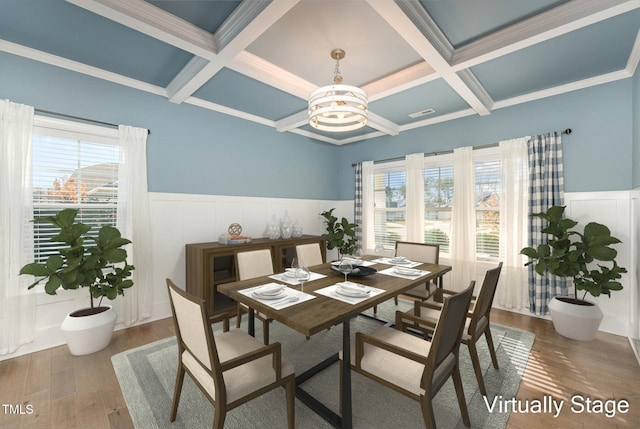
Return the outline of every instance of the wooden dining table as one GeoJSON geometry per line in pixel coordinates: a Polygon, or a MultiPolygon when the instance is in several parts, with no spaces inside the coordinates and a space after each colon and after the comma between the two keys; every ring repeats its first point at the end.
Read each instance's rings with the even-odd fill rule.
{"type": "MultiPolygon", "coordinates": [[[[267,276],[218,285],[218,291],[249,307],[249,333],[254,335],[254,311],[258,311],[264,315],[293,329],[308,337],[339,324],[343,325],[342,340],[343,362],[350,362],[350,320],[367,310],[430,280],[438,280],[437,284],[442,285],[442,276],[452,269],[448,265],[423,263],[413,268],[428,271],[427,275],[414,278],[403,278],[380,273],[380,271],[392,267],[392,265],[377,263],[370,266],[379,272],[367,276],[357,277],[353,276],[348,280],[384,291],[359,303],[348,303],[314,292],[345,280],[343,275],[331,269],[331,263],[319,265],[308,267],[311,272],[324,275],[326,277],[304,283],[304,292],[315,295],[315,298],[280,309],[276,309],[240,292],[245,289],[279,281],[267,276]]],[[[350,365],[342,365],[342,392],[341,401],[342,416],[338,415],[302,389],[300,384],[327,368],[338,360],[338,354],[334,353],[310,369],[296,376],[296,397],[308,406],[336,428],[352,428],[351,374],[350,365]]],[[[378,257],[366,255],[363,260],[374,261],[378,257]]]]}

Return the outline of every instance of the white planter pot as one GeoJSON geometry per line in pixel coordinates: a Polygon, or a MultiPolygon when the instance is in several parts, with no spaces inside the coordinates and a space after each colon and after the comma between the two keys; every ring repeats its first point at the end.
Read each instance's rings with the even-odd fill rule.
{"type": "Polygon", "coordinates": [[[103,349],[109,345],[115,327],[117,315],[111,306],[102,306],[108,309],[100,313],[84,316],[72,316],[77,312],[82,310],[75,311],[67,315],[62,324],[61,328],[66,339],[71,354],[76,355],[84,355],[93,353],[103,349]]]}
{"type": "Polygon", "coordinates": [[[587,302],[591,305],[581,305],[565,302],[556,298],[569,298],[567,297],[555,297],[550,301],[548,306],[555,329],[559,334],[569,338],[581,341],[590,341],[594,339],[603,317],[603,313],[595,303],[587,302]]]}

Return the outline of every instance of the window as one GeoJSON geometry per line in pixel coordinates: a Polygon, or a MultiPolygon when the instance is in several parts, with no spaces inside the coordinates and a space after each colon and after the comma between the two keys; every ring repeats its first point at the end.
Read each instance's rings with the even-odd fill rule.
{"type": "MultiPolygon", "coordinates": [[[[497,148],[474,150],[476,192],[475,193],[476,231],[476,258],[481,259],[495,259],[499,257],[500,195],[500,167],[499,152],[497,148]]],[[[424,243],[440,244],[440,251],[446,255],[450,250],[450,240],[453,233],[451,223],[453,204],[454,183],[453,156],[448,154],[425,158],[423,173],[424,181],[424,243]]],[[[374,225],[375,245],[383,245],[388,249],[394,248],[395,242],[406,238],[406,170],[404,161],[375,166],[374,181],[375,218],[374,225]]]]}
{"type": "Polygon", "coordinates": [[[406,172],[403,165],[389,166],[383,168],[376,168],[374,175],[374,228],[375,244],[384,246],[388,249],[395,248],[395,241],[402,240],[406,237],[406,172]]]}
{"type": "Polygon", "coordinates": [[[424,180],[424,202],[425,206],[424,213],[424,243],[435,244],[440,245],[440,251],[444,253],[449,253],[449,247],[451,228],[451,216],[453,204],[453,167],[449,162],[449,165],[432,165],[431,163],[423,170],[424,180]]]}
{"type": "MultiPolygon", "coordinates": [[[[102,224],[115,226],[117,213],[118,177],[118,167],[120,160],[120,149],[118,145],[117,130],[44,118],[36,119],[33,136],[32,168],[34,217],[47,216],[66,208],[76,208],[80,210],[76,219],[93,227],[91,231],[97,233],[102,224]]],[[[50,225],[35,223],[34,228],[34,261],[43,262],[58,249],[59,243],[49,242],[50,237],[56,232],[50,225]]]]}
{"type": "Polygon", "coordinates": [[[484,158],[475,162],[476,200],[476,257],[482,259],[486,258],[497,259],[499,255],[500,198],[500,161],[496,159],[484,158]]]}

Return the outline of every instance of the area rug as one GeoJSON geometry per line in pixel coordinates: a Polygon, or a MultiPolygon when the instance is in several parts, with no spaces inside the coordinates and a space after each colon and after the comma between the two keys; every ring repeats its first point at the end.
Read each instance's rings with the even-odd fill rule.
{"type": "MultiPolygon", "coordinates": [[[[178,360],[176,340],[172,337],[114,355],[112,362],[135,428],[211,428],[215,410],[187,375],[186,375],[176,421],[170,424],[169,419],[178,360]]],[[[398,429],[424,427],[420,406],[417,402],[353,372],[352,379],[353,427],[366,429],[394,427],[398,429]]],[[[500,370],[493,369],[485,340],[480,340],[478,347],[490,404],[495,396],[501,395],[504,399],[515,398],[534,338],[532,333],[499,325],[491,324],[500,370]]],[[[338,326],[313,336],[309,339],[281,324],[273,322],[270,329],[271,342],[281,342],[284,355],[294,362],[297,374],[304,371],[340,349],[342,328],[338,326]]],[[[251,429],[286,428],[286,413],[284,389],[276,389],[229,412],[224,428],[251,429]]],[[[486,401],[479,392],[467,348],[461,345],[461,370],[465,395],[473,428],[499,429],[504,428],[509,417],[509,412],[489,411],[486,401]]],[[[318,398],[330,408],[337,412],[339,403],[339,367],[337,363],[301,385],[305,390],[318,398]]],[[[434,412],[438,428],[464,428],[452,383],[449,379],[434,399],[434,412]]],[[[303,404],[296,399],[296,428],[327,428],[331,426],[303,404]]],[[[351,332],[375,330],[381,322],[360,316],[352,320],[351,332]]],[[[395,310],[409,308],[409,303],[401,301],[398,308],[390,301],[378,307],[378,315],[391,319],[395,310]]],[[[261,338],[260,326],[256,324],[256,337],[261,338]]]]}

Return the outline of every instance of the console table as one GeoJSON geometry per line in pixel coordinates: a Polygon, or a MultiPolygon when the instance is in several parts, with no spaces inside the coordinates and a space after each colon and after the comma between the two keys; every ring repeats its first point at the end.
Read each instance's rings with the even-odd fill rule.
{"type": "Polygon", "coordinates": [[[227,245],[216,242],[186,244],[186,291],[205,300],[211,317],[223,312],[236,312],[236,302],[216,290],[219,284],[237,281],[236,253],[266,248],[271,250],[273,261],[274,273],[281,273],[289,266],[295,254],[295,246],[302,244],[319,243],[323,260],[326,261],[326,241],[322,236],[304,235],[298,238],[272,240],[267,238],[258,238],[249,243],[227,245]]]}

